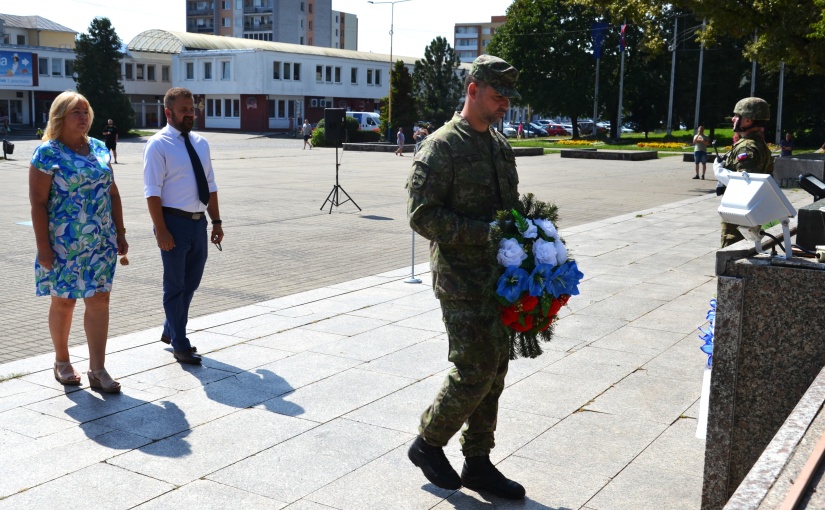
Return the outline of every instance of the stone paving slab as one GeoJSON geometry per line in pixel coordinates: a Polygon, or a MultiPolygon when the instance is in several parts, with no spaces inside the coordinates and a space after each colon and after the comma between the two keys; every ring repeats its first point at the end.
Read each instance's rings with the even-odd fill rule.
{"type": "MultiPolygon", "coordinates": [[[[708,196],[646,209],[642,219],[631,213],[578,227],[566,240],[575,254],[578,240],[620,239],[612,229],[644,219],[644,231],[679,217],[683,236],[658,232],[667,248],[660,251],[644,234],[625,238],[629,246],[619,258],[611,252],[581,258],[587,278],[557,324],[555,337],[538,359],[512,361],[501,403],[494,460],[505,473],[527,486],[528,500],[510,503],[472,490],[444,491],[433,487],[406,459],[406,449],[415,436],[420,414],[431,402],[449,367],[439,307],[431,292],[426,262],[412,269],[425,283],[403,284],[411,269],[389,269],[216,311],[191,321],[191,338],[206,356],[202,367],[175,364],[167,346],[158,342],[158,325],[110,338],[107,367],[125,385],[121,395],[104,395],[84,386],[66,389],[53,380],[50,353],[0,364],[0,499],[0,508],[53,508],[54,500],[81,489],[87,501],[109,508],[289,508],[295,510],[433,508],[699,509],[704,445],[694,437],[704,359],[696,336],[716,287],[713,275],[717,198],[708,196]],[[111,495],[123,486],[135,487],[129,494],[111,495]]],[[[444,450],[458,470],[463,460],[457,439],[444,450]]],[[[87,367],[85,345],[71,348],[78,369],[87,367]]]]}

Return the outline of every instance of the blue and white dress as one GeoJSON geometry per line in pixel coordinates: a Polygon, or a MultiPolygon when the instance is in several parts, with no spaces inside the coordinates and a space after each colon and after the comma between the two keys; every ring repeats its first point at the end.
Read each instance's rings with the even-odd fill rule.
{"type": "Polygon", "coordinates": [[[88,156],[79,155],[58,141],[52,140],[45,142],[35,149],[31,162],[34,167],[53,177],[47,208],[49,217],[49,240],[55,256],[52,270],[44,269],[35,259],[36,295],[41,296],[49,295],[65,298],[88,298],[99,292],[110,292],[117,259],[116,227],[112,215],[110,189],[113,182],[113,173],[108,163],[110,155],[103,142],[93,138],[89,140],[90,152],[88,156]]]}

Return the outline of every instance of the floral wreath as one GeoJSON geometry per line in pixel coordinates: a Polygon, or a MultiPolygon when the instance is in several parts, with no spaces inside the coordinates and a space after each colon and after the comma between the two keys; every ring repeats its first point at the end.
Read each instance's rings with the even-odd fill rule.
{"type": "Polygon", "coordinates": [[[570,296],[579,294],[578,285],[583,276],[574,260],[569,258],[567,249],[555,226],[558,216],[557,206],[536,200],[532,194],[522,196],[517,208],[497,212],[490,234],[490,256],[497,261],[493,279],[487,287],[487,315],[491,317],[497,331],[509,338],[510,359],[521,357],[535,358],[543,353],[539,341],[551,341],[553,334],[553,326],[561,307],[567,304],[570,296]]]}

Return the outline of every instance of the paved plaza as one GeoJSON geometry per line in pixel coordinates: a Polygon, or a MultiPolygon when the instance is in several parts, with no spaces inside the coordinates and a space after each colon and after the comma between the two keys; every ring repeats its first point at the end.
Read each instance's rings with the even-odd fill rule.
{"type": "MultiPolygon", "coordinates": [[[[519,158],[520,189],[561,206],[560,230],[586,278],[563,312],[553,340],[538,359],[512,361],[502,399],[493,462],[528,490],[525,502],[509,502],[468,490],[448,491],[433,487],[405,457],[422,411],[430,403],[450,366],[438,303],[431,293],[425,243],[417,237],[415,272],[424,282],[409,285],[411,235],[406,221],[404,184],[411,158],[377,153],[341,153],[341,183],[363,210],[349,204],[318,211],[334,183],[334,150],[301,151],[299,141],[207,132],[212,144],[226,237],[223,253],[212,249],[205,279],[193,303],[190,338],[204,356],[203,367],[174,364],[168,347],[160,343],[160,263],[142,193],[139,140],[120,143],[116,177],[124,199],[131,263],[115,275],[107,367],[125,388],[120,396],[61,386],[52,378],[50,345],[46,326],[47,300],[33,297],[34,239],[28,221],[25,158],[35,144],[18,143],[17,161],[0,162],[0,220],[7,223],[11,237],[0,249],[0,269],[7,295],[0,351],[0,447],[0,510],[75,507],[162,509],[287,508],[291,510],[503,508],[610,510],[696,509],[700,507],[704,443],[694,437],[704,357],[697,334],[717,285],[713,273],[719,230],[714,181],[692,181],[693,166],[673,157],[639,163],[574,160],[550,156],[519,158]]],[[[86,370],[87,351],[79,323],[72,333],[72,354],[77,370],[86,370]]],[[[446,449],[452,464],[460,470],[461,455],[455,439],[446,449]]],[[[807,194],[789,191],[789,197],[796,206],[810,202],[807,194]]]]}

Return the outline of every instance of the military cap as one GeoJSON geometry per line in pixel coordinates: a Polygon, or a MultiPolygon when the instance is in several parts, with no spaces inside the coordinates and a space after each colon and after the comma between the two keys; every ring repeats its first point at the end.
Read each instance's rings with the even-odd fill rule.
{"type": "Polygon", "coordinates": [[[474,77],[479,80],[490,85],[500,94],[509,98],[522,98],[515,88],[519,72],[511,65],[502,59],[497,57],[485,54],[480,56],[473,61],[469,75],[474,77]]]}
{"type": "Polygon", "coordinates": [[[741,117],[757,120],[770,120],[770,108],[767,102],[761,98],[753,97],[749,97],[741,100],[734,106],[734,114],[738,115],[741,117]]]}

